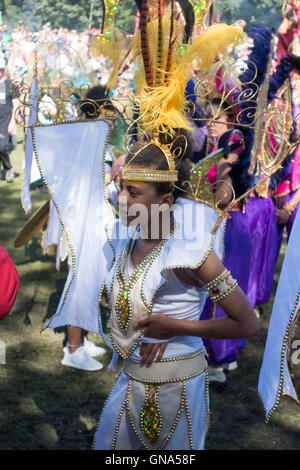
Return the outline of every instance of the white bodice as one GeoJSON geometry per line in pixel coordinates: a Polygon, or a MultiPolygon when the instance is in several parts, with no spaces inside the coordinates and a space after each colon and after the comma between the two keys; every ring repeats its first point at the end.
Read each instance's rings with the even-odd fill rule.
{"type": "MultiPolygon", "coordinates": [[[[152,315],[160,313],[171,316],[174,318],[195,321],[199,320],[205,303],[207,293],[200,287],[195,287],[187,284],[178,278],[174,270],[169,270],[165,276],[166,283],[159,293],[153,305],[152,311],[152,315]]],[[[203,347],[203,343],[201,338],[197,337],[179,336],[171,339],[167,347],[164,357],[167,358],[188,354],[203,347]]],[[[127,280],[131,276],[135,269],[132,263],[131,256],[128,257],[124,267],[124,274],[127,280]]],[[[140,346],[138,345],[129,358],[135,362],[140,361],[140,346]]],[[[144,337],[142,342],[155,342],[155,340],[144,337]]]]}

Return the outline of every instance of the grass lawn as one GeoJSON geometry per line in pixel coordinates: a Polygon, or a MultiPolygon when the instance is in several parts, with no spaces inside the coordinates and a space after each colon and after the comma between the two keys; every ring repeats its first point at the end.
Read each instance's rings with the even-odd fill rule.
{"type": "MultiPolygon", "coordinates": [[[[69,369],[61,365],[62,349],[65,339],[64,328],[58,331],[48,330],[41,333],[41,328],[45,320],[54,314],[66,277],[66,270],[56,271],[54,257],[42,255],[38,235],[25,247],[15,249],[13,240],[28,218],[22,207],[20,198],[23,179],[23,133],[19,131],[17,147],[11,155],[13,166],[17,175],[13,183],[0,182],[0,244],[8,251],[18,270],[20,278],[20,287],[13,311],[0,323],[0,340],[6,343],[6,364],[0,364],[0,450],[85,450],[91,448],[101,409],[117,374],[109,374],[105,368],[98,372],[87,372],[69,369]]],[[[300,408],[289,399],[283,399],[267,425],[264,421],[264,411],[257,393],[257,385],[272,304],[265,306],[261,320],[261,332],[259,337],[247,340],[246,348],[240,352],[238,369],[229,373],[226,384],[210,384],[211,428],[207,441],[207,449],[231,450],[240,449],[300,449],[300,408]]],[[[37,209],[47,198],[47,194],[40,191],[32,191],[33,210],[37,209]]],[[[283,246],[276,274],[277,282],[285,247],[283,246]]],[[[103,346],[102,339],[94,335],[88,335],[91,340],[103,346]]],[[[107,365],[111,356],[109,350],[102,362],[107,365]]],[[[295,377],[299,384],[299,365],[295,377]]]]}

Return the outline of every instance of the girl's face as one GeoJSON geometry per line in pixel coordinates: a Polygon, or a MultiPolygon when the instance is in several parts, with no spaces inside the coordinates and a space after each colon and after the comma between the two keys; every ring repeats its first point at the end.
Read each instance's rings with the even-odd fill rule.
{"type": "Polygon", "coordinates": [[[208,124],[210,136],[213,138],[217,139],[221,137],[221,135],[231,129],[233,125],[227,113],[219,109],[217,105],[207,105],[205,109],[206,119],[210,119],[214,120],[208,124]]]}
{"type": "MultiPolygon", "coordinates": [[[[121,186],[117,201],[119,208],[120,217],[122,224],[127,226],[132,225],[134,226],[139,224],[143,227],[150,227],[154,219],[153,215],[155,206],[157,208],[162,206],[163,204],[172,205],[174,199],[171,193],[160,195],[158,194],[155,185],[148,183],[134,183],[127,181],[121,181],[121,186]],[[151,221],[151,214],[153,219],[151,221]]],[[[154,221],[158,221],[156,217],[154,221]]]]}

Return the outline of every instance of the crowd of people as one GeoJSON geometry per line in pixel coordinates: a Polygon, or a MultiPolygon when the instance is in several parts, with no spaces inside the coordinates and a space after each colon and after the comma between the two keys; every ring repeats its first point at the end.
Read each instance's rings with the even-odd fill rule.
{"type": "Polygon", "coordinates": [[[73,49],[78,54],[82,61],[86,63],[89,39],[89,31],[85,31],[80,33],[75,30],[70,31],[65,28],[52,28],[49,23],[43,26],[41,30],[36,32],[32,32],[28,30],[20,23],[10,31],[5,25],[1,27],[1,48],[2,56],[5,60],[10,78],[14,80],[20,80],[21,77],[25,77],[29,70],[33,65],[35,61],[34,52],[44,44],[52,43],[65,44],[73,49]]]}
{"type": "MultiPolygon", "coordinates": [[[[230,67],[226,47],[238,45],[244,35],[239,27],[216,24],[206,28],[178,55],[179,43],[173,48],[172,38],[160,36],[158,28],[151,38],[161,42],[168,51],[164,58],[147,44],[145,29],[141,28],[141,49],[117,78],[112,89],[105,88],[112,74],[107,58],[91,58],[89,54],[89,30],[81,33],[64,29],[51,29],[49,24],[37,33],[30,33],[20,24],[9,34],[3,28],[1,42],[4,61],[10,78],[25,81],[40,45],[51,43],[70,47],[85,65],[86,78],[90,69],[98,73],[84,97],[75,96],[80,112],[61,127],[55,102],[44,90],[41,100],[46,118],[58,126],[41,125],[31,129],[32,143],[25,164],[30,173],[33,149],[42,181],[50,196],[48,224],[43,239],[43,249],[57,245],[57,265],[67,259],[68,276],[57,311],[44,327],[68,326],[68,341],[61,364],[88,371],[102,370],[102,364],[93,357],[106,352],[87,339],[87,332],[101,334],[107,344],[114,350],[110,368],[114,368],[118,358],[123,358],[123,368],[102,413],[94,443],[95,449],[204,449],[208,421],[208,382],[226,382],[228,371],[238,368],[238,351],[245,346],[245,339],[259,333],[260,305],[270,302],[275,269],[284,234],[289,242],[300,201],[300,160],[298,103],[300,2],[292,1],[288,6],[274,46],[272,31],[257,25],[248,29],[249,41],[245,47],[233,49],[234,66],[230,67]],[[126,152],[117,157],[107,137],[120,120],[126,123],[126,152]],[[101,305],[105,289],[111,316],[108,337],[101,305]],[[259,127],[248,107],[258,108],[263,95],[265,116],[259,127]],[[130,117],[118,103],[124,95],[133,97],[134,106],[130,117]],[[268,142],[253,158],[258,130],[268,142]],[[273,106],[286,117],[278,123],[267,114],[273,106]],[[292,94],[281,92],[288,82],[292,94]],[[273,171],[269,161],[281,163],[273,171]],[[102,157],[102,172],[98,167],[100,153],[102,157]],[[206,70],[214,70],[214,81],[206,70]],[[156,217],[152,206],[160,207],[156,217]],[[55,153],[49,142],[56,142],[55,153]],[[293,108],[293,127],[289,125],[293,108]],[[187,229],[178,236],[180,226],[187,229]],[[263,152],[269,152],[267,164],[263,152]],[[194,173],[200,175],[197,181],[193,180],[194,173]],[[193,242],[190,237],[194,225],[193,242]]],[[[0,113],[7,117],[0,131],[5,134],[0,157],[9,183],[11,166],[8,157],[8,135],[15,135],[14,108],[17,97],[9,87],[14,84],[4,76],[0,80],[0,113]]],[[[65,52],[64,70],[72,63],[65,52]]],[[[57,77],[52,77],[51,88],[57,86],[57,77]]]]}
{"type": "MultiPolygon", "coordinates": [[[[59,28],[51,27],[50,23],[45,24],[40,31],[32,32],[26,29],[21,22],[16,27],[9,31],[6,25],[0,27],[0,40],[1,48],[0,57],[4,60],[6,67],[6,73],[12,81],[23,81],[31,84],[34,68],[37,61],[44,81],[48,74],[56,68],[60,68],[60,72],[72,62],[72,67],[81,68],[83,73],[81,77],[82,83],[86,83],[90,84],[92,79],[97,83],[105,85],[109,76],[109,72],[107,69],[110,65],[104,57],[94,57],[89,53],[90,49],[90,45],[100,31],[94,28],[80,32],[63,28],[59,28]],[[44,71],[41,62],[45,55],[50,66],[44,71]],[[51,58],[51,54],[60,55],[56,58],[51,58]],[[60,61],[57,65],[56,60],[60,61]]],[[[125,73],[122,77],[123,82],[119,82],[117,88],[118,94],[121,88],[132,86],[132,68],[130,74],[125,73]],[[130,81],[129,85],[123,81],[130,81]]],[[[74,69],[70,71],[68,78],[74,80],[74,76],[79,72],[74,69]]],[[[121,93],[126,96],[126,90],[122,90],[121,93]]]]}

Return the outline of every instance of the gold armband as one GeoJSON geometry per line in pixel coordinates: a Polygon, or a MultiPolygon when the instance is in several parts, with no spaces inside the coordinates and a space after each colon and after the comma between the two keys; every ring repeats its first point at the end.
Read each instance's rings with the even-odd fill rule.
{"type": "Polygon", "coordinates": [[[230,272],[226,268],[219,276],[205,285],[204,289],[208,291],[212,301],[217,302],[221,301],[234,291],[234,290],[238,285],[237,281],[231,276],[230,272]]]}

